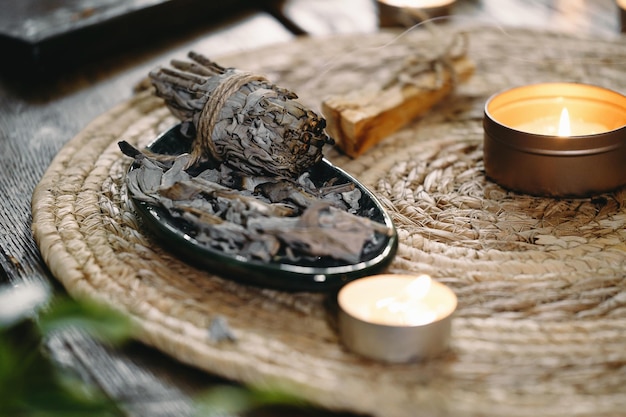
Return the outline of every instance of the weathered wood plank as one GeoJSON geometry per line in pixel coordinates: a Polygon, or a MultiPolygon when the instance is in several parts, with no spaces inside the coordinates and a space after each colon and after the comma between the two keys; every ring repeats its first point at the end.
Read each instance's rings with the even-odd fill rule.
{"type": "Polygon", "coordinates": [[[368,0],[344,0],[340,1],[330,0],[285,0],[283,1],[275,1],[270,3],[273,13],[297,32],[315,36],[342,33],[371,32],[376,31],[378,27],[375,2],[368,0]]]}
{"type": "Polygon", "coordinates": [[[36,0],[23,0],[9,4],[4,2],[0,16],[0,51],[11,58],[13,67],[19,66],[21,71],[30,70],[34,73],[65,69],[122,49],[141,46],[147,42],[166,39],[170,37],[223,19],[236,11],[249,8],[254,2],[250,0],[233,0],[226,2],[209,2],[202,0],[111,0],[95,2],[91,0],[68,0],[52,2],[44,2],[36,0]]]}
{"type": "Polygon", "coordinates": [[[130,344],[120,349],[113,349],[96,341],[85,333],[72,329],[68,329],[59,332],[48,340],[46,346],[53,359],[62,366],[73,371],[91,385],[99,388],[109,397],[115,399],[117,405],[123,414],[130,416],[193,416],[193,397],[217,383],[227,382],[178,363],[154,350],[136,343],[130,344]]]}

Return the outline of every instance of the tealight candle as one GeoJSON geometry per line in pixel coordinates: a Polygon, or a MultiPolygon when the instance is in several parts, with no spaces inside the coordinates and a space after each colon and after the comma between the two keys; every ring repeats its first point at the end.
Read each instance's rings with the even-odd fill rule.
{"type": "Polygon", "coordinates": [[[503,187],[530,194],[558,197],[570,196],[579,197],[610,191],[626,184],[626,96],[601,87],[574,83],[545,83],[514,88],[492,96],[485,105],[484,130],[484,161],[486,175],[503,187]]]}
{"type": "Polygon", "coordinates": [[[378,7],[379,23],[381,27],[396,26],[401,25],[406,26],[431,18],[449,15],[452,7],[456,0],[377,0],[378,7]]]}
{"type": "Polygon", "coordinates": [[[339,330],[343,343],[354,352],[370,358],[391,362],[403,362],[429,358],[439,355],[448,347],[451,330],[451,319],[457,305],[457,299],[454,293],[446,286],[433,280],[427,275],[414,276],[408,275],[377,275],[352,281],[341,289],[338,295],[339,315],[339,330]]]}

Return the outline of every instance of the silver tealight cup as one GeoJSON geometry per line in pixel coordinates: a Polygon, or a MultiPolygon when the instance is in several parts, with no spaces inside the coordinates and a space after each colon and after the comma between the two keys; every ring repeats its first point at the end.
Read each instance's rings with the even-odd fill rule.
{"type": "Polygon", "coordinates": [[[351,351],[368,358],[392,363],[399,363],[429,359],[441,355],[449,346],[452,317],[457,305],[457,298],[453,291],[446,286],[433,280],[427,275],[405,275],[387,274],[368,277],[352,281],[341,289],[338,295],[339,315],[339,331],[342,342],[351,351]]]}

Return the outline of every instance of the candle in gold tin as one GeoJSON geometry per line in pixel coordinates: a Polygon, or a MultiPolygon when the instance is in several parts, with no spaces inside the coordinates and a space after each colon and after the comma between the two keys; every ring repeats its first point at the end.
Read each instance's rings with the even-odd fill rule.
{"type": "Polygon", "coordinates": [[[590,85],[574,83],[543,83],[514,88],[492,96],[485,105],[484,128],[484,161],[486,175],[503,187],[528,194],[559,197],[582,197],[613,190],[626,184],[626,97],[612,90],[590,85]]]}

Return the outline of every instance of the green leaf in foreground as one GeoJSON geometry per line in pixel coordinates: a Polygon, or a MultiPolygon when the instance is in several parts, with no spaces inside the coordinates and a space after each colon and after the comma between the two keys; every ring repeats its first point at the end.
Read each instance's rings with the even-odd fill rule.
{"type": "Polygon", "coordinates": [[[250,388],[227,385],[223,385],[210,389],[197,398],[195,417],[216,417],[237,416],[253,410],[265,407],[281,406],[302,407],[308,405],[300,398],[289,394],[278,389],[266,389],[250,388]]]}
{"type": "Polygon", "coordinates": [[[85,331],[94,337],[102,341],[113,344],[124,342],[130,337],[132,328],[128,319],[120,313],[96,303],[83,301],[77,302],[73,300],[60,298],[53,301],[48,309],[39,317],[39,326],[43,334],[46,335],[53,331],[69,327],[77,328],[85,331]]]}
{"type": "Polygon", "coordinates": [[[109,309],[91,303],[62,298],[55,298],[49,302],[49,294],[41,285],[25,284],[18,287],[0,287],[0,298],[3,302],[0,311],[0,416],[57,417],[111,417],[121,415],[116,405],[100,391],[86,385],[67,370],[61,369],[46,355],[41,342],[53,332],[70,326],[84,330],[104,341],[118,343],[129,337],[131,328],[127,319],[109,309]]]}

